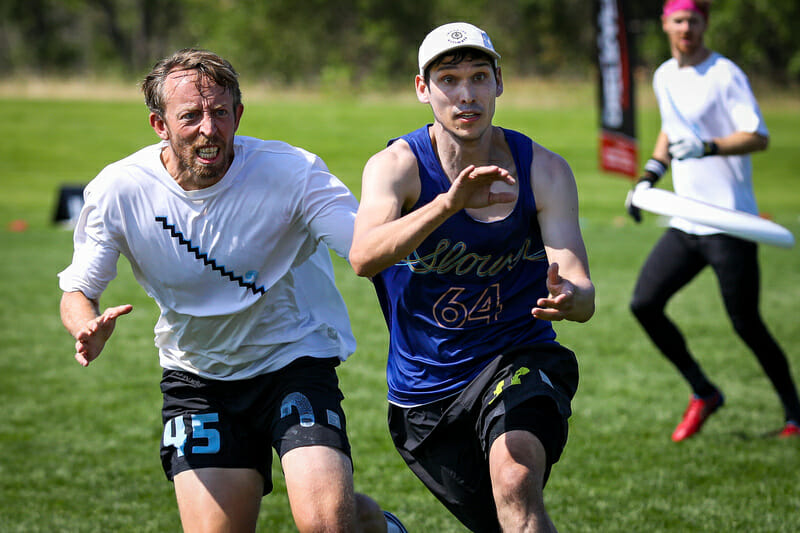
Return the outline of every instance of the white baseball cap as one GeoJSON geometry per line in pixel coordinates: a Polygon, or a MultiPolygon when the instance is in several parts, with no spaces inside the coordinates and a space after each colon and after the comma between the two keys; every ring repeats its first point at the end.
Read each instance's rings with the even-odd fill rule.
{"type": "Polygon", "coordinates": [[[453,22],[438,27],[430,32],[425,38],[420,46],[418,56],[420,75],[424,75],[425,68],[438,57],[444,53],[455,49],[468,47],[482,50],[494,58],[496,65],[501,56],[496,51],[487,33],[471,24],[463,22],[453,22]]]}

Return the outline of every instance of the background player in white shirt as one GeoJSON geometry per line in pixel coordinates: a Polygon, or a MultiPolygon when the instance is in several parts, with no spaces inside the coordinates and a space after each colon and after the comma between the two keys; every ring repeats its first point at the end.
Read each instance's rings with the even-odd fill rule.
{"type": "Polygon", "coordinates": [[[62,291],[61,315],[66,329],[76,338],[76,360],[85,367],[99,356],[119,317],[132,311],[130,305],[114,306],[100,313],[99,298],[115,274],[120,253],[130,261],[135,277],[161,309],[154,336],[163,370],[164,426],[161,454],[165,472],[174,482],[182,524],[186,531],[255,531],[261,497],[271,491],[272,446],[280,456],[295,523],[300,531],[386,531],[387,522],[397,522],[368,497],[354,494],[350,450],[335,367],[356,349],[344,303],[335,286],[329,249],[347,258],[357,204],[353,196],[316,155],[281,142],[235,136],[243,111],[237,73],[227,61],[208,51],[185,49],[157,63],[142,85],[153,129],[162,140],[106,167],[86,188],[84,207],[75,231],[72,265],[59,274],[62,291]]]}
{"type": "MultiPolygon", "coordinates": [[[[703,37],[708,24],[709,2],[694,0],[670,0],[664,3],[662,25],[670,44],[672,56],[656,70],[653,83],[662,120],[652,157],[645,165],[645,172],[637,187],[650,187],[664,174],[671,163],[673,183],[676,194],[727,208],[758,214],[752,183],[751,152],[766,149],[768,142],[768,132],[746,76],[734,62],[705,47],[703,37]]],[[[784,408],[785,424],[780,436],[800,436],[800,404],[786,357],[765,326],[759,312],[759,273],[756,244],[723,234],[716,229],[673,216],[669,228],[656,245],[642,268],[632,298],[631,309],[655,344],[676,367],[689,384],[693,393],[682,420],[671,437],[678,443],[699,431],[709,416],[725,403],[723,393],[708,378],[690,353],[680,332],[664,313],[666,302],[708,265],[712,267],[718,279],[727,312],[737,333],[753,352],[776,390],[784,408]]],[[[628,211],[636,221],[640,220],[639,210],[627,202],[628,211]]]]}

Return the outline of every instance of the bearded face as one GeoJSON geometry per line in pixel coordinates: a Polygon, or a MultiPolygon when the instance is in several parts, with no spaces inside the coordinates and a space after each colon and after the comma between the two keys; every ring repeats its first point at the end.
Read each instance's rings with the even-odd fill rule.
{"type": "Polygon", "coordinates": [[[220,181],[230,166],[234,156],[234,139],[243,108],[234,109],[233,98],[229,91],[194,71],[174,71],[167,78],[164,85],[165,97],[165,109],[162,117],[151,113],[151,124],[162,139],[168,141],[168,145],[162,153],[162,159],[168,171],[184,189],[190,190],[206,188],[220,181]]]}

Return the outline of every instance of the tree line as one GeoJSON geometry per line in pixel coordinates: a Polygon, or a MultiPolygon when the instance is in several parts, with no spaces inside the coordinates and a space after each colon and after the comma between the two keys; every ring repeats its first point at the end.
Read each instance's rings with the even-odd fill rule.
{"type": "MultiPolygon", "coordinates": [[[[7,75],[74,76],[95,75],[139,78],[159,58],[181,47],[196,46],[213,50],[228,58],[249,81],[302,84],[339,83],[377,87],[405,79],[415,73],[417,48],[425,33],[439,24],[455,20],[469,21],[488,31],[503,57],[503,67],[518,76],[584,76],[594,72],[595,50],[594,1],[588,0],[29,0],[5,0],[0,3],[0,66],[7,75]]],[[[781,85],[800,83],[800,33],[793,27],[800,18],[800,3],[795,0],[718,0],[713,3],[707,45],[735,60],[749,74],[781,85]]],[[[663,0],[627,0],[628,21],[634,36],[637,65],[653,69],[670,53],[659,20],[663,0]]]]}

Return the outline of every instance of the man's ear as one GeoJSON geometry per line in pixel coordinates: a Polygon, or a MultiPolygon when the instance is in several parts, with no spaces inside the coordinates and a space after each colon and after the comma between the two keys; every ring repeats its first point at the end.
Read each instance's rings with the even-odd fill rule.
{"type": "Polygon", "coordinates": [[[504,89],[503,85],[502,72],[500,67],[497,67],[496,72],[496,83],[497,81],[496,97],[498,97],[502,95],[504,89]]]}
{"type": "Polygon", "coordinates": [[[244,105],[240,103],[237,108],[235,112],[235,123],[234,132],[238,130],[239,124],[243,113],[244,107],[244,105]]]}
{"type": "Polygon", "coordinates": [[[425,81],[424,77],[418,74],[415,78],[415,84],[416,94],[418,99],[420,103],[426,104],[430,103],[429,93],[428,90],[428,86],[425,81]]]}
{"type": "Polygon", "coordinates": [[[149,116],[149,121],[151,126],[159,137],[163,140],[169,140],[169,133],[166,127],[165,122],[161,115],[151,112],[149,116]]]}

